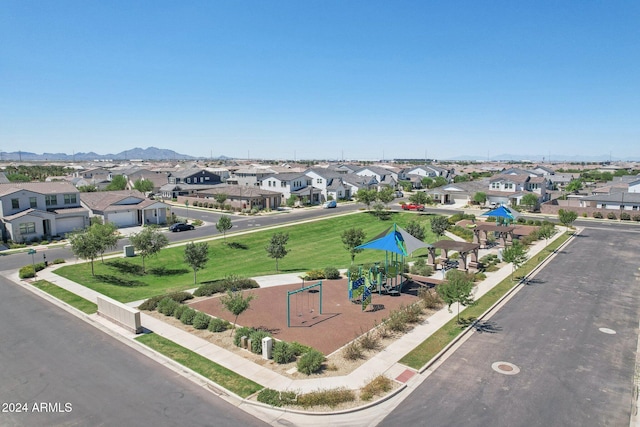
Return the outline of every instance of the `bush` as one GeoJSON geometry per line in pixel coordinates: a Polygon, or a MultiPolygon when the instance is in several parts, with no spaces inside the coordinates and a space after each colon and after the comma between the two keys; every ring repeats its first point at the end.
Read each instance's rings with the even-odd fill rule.
{"type": "Polygon", "coordinates": [[[352,341],[343,348],[342,353],[343,357],[347,360],[354,361],[363,358],[363,352],[361,347],[357,341],[352,341]]]}
{"type": "Polygon", "coordinates": [[[634,215],[633,218],[634,221],[639,221],[640,223],[640,215],[634,215]]]}
{"type": "Polygon", "coordinates": [[[395,310],[390,313],[389,318],[384,320],[384,324],[393,332],[404,332],[407,328],[407,321],[406,316],[403,310],[395,310]]]}
{"type": "Polygon", "coordinates": [[[618,218],[617,217],[615,213],[611,212],[610,211],[607,215],[607,218],[610,219],[614,220],[618,218]]]}
{"type": "Polygon", "coordinates": [[[282,341],[278,341],[274,344],[273,351],[273,359],[276,363],[281,364],[285,364],[293,361],[296,357],[292,348],[287,342],[282,341]]]}
{"type": "Polygon", "coordinates": [[[433,268],[427,265],[425,258],[418,258],[413,264],[410,268],[410,273],[423,276],[431,276],[433,273],[433,268]]]}
{"type": "Polygon", "coordinates": [[[57,258],[53,260],[53,264],[61,264],[67,262],[62,258],[57,258]]]}
{"type": "Polygon", "coordinates": [[[620,220],[629,220],[631,219],[631,215],[629,213],[625,212],[621,212],[620,215],[620,220]]]}
{"type": "Polygon", "coordinates": [[[361,389],[360,395],[360,399],[364,401],[368,401],[372,399],[375,395],[381,395],[391,390],[392,388],[392,383],[390,379],[382,375],[379,375],[361,389]]]}
{"type": "Polygon", "coordinates": [[[443,302],[439,295],[435,291],[431,289],[422,288],[418,290],[418,296],[422,302],[425,308],[429,309],[433,309],[435,310],[440,308],[443,306],[443,302]]]}
{"type": "Polygon", "coordinates": [[[187,308],[182,314],[180,318],[181,323],[185,324],[186,325],[192,325],[194,319],[196,315],[196,310],[195,310],[191,308],[187,308]]]}
{"type": "Polygon", "coordinates": [[[158,303],[157,308],[158,311],[166,316],[170,316],[173,315],[174,311],[180,304],[174,300],[168,297],[165,297],[158,303]]]}
{"type": "Polygon", "coordinates": [[[197,312],[193,320],[193,328],[201,330],[206,329],[208,328],[211,317],[205,313],[201,312],[197,312]]]}
{"type": "Polygon", "coordinates": [[[375,334],[372,330],[369,330],[360,337],[359,342],[360,346],[365,350],[375,350],[379,348],[380,344],[380,340],[379,336],[375,334]]]}
{"type": "Polygon", "coordinates": [[[293,392],[281,392],[276,390],[270,389],[264,389],[258,394],[257,399],[258,401],[272,406],[280,407],[284,405],[291,405],[296,403],[296,394],[293,392]]]}
{"type": "Polygon", "coordinates": [[[290,343],[289,345],[295,356],[299,356],[312,350],[312,348],[310,347],[294,341],[294,342],[290,343]]]}
{"type": "Polygon", "coordinates": [[[207,329],[212,332],[222,332],[226,330],[231,326],[229,322],[223,319],[215,318],[211,318],[207,329]]]}
{"type": "Polygon", "coordinates": [[[251,352],[258,354],[262,354],[262,339],[266,337],[270,337],[272,335],[266,331],[260,330],[256,330],[249,335],[249,339],[251,340],[251,352]]]}
{"type": "Polygon", "coordinates": [[[197,288],[194,292],[194,296],[200,297],[201,296],[210,296],[217,293],[221,293],[226,291],[226,290],[220,280],[215,282],[204,284],[197,288]]]}
{"type": "Polygon", "coordinates": [[[320,371],[325,358],[323,354],[317,350],[311,349],[306,353],[302,355],[298,361],[297,366],[298,371],[308,375],[320,371]]]}
{"type": "Polygon", "coordinates": [[[192,221],[192,225],[197,226],[201,226],[203,223],[203,221],[199,219],[196,219],[192,221]]]}
{"type": "Polygon", "coordinates": [[[473,239],[474,233],[470,230],[460,226],[455,225],[457,226],[450,227],[449,231],[456,235],[466,240],[464,241],[471,242],[473,239]]]}
{"type": "Polygon", "coordinates": [[[600,212],[595,212],[592,214],[593,218],[601,219],[603,218],[603,214],[600,212]]]}
{"type": "Polygon", "coordinates": [[[36,273],[33,265],[28,265],[21,268],[20,267],[19,273],[19,277],[22,279],[32,278],[35,277],[36,273]]]}
{"type": "Polygon", "coordinates": [[[325,267],[324,272],[325,278],[331,280],[340,279],[341,277],[340,273],[338,269],[334,267],[325,267]]]}
{"type": "Polygon", "coordinates": [[[405,312],[405,318],[407,323],[417,323],[421,321],[422,307],[418,304],[412,304],[408,306],[402,306],[399,308],[405,312]]]}
{"type": "Polygon", "coordinates": [[[179,303],[181,303],[194,297],[189,292],[174,292],[167,294],[159,295],[151,298],[142,303],[138,308],[142,310],[152,311],[156,309],[158,304],[163,298],[168,297],[174,300],[179,303]]]}
{"type": "Polygon", "coordinates": [[[323,270],[315,269],[317,270],[312,270],[307,272],[305,276],[305,280],[317,280],[324,279],[325,275],[324,270],[323,270]]]}
{"type": "Polygon", "coordinates": [[[244,336],[249,337],[251,333],[255,331],[255,329],[248,327],[242,327],[236,329],[234,337],[234,345],[238,346],[239,348],[241,345],[241,337],[244,336]]]}
{"type": "Polygon", "coordinates": [[[174,310],[172,316],[173,314],[173,317],[179,320],[186,309],[189,308],[189,307],[183,304],[179,304],[174,310]]]}
{"type": "Polygon", "coordinates": [[[346,389],[334,389],[332,390],[321,390],[308,393],[298,396],[297,403],[305,408],[315,406],[328,406],[332,408],[342,403],[355,401],[355,395],[354,391],[346,389]]]}

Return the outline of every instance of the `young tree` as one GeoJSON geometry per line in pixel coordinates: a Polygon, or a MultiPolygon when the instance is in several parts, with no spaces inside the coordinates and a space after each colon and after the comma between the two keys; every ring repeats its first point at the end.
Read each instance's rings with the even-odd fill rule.
{"type": "Polygon", "coordinates": [[[466,306],[470,306],[475,304],[474,298],[471,294],[473,287],[473,280],[464,272],[457,270],[452,270],[447,273],[447,280],[443,283],[437,286],[436,290],[438,294],[447,305],[450,313],[451,311],[451,307],[454,303],[458,303],[457,322],[460,323],[460,319],[459,315],[460,309],[460,305],[466,306]]]}
{"type": "Polygon", "coordinates": [[[228,195],[225,193],[220,193],[215,195],[214,194],[214,198],[218,204],[221,210],[223,207],[225,202],[228,198],[228,195]]]}
{"type": "Polygon", "coordinates": [[[232,228],[232,223],[230,217],[226,215],[222,215],[216,224],[216,228],[219,232],[223,233],[223,238],[226,244],[226,232],[232,228]]]}
{"type": "Polygon", "coordinates": [[[276,271],[278,271],[278,263],[279,259],[284,258],[288,253],[286,247],[289,237],[288,233],[277,233],[272,236],[269,244],[264,248],[267,252],[269,257],[276,259],[276,271]]]}
{"type": "Polygon", "coordinates": [[[421,183],[424,188],[432,188],[433,182],[434,182],[432,178],[430,177],[424,177],[421,179],[421,183]]]}
{"type": "Polygon", "coordinates": [[[108,222],[104,224],[101,222],[93,222],[88,231],[90,233],[96,238],[99,246],[99,254],[103,263],[103,255],[107,250],[116,248],[118,240],[118,235],[116,234],[117,228],[115,224],[108,222]]]}
{"type": "Polygon", "coordinates": [[[366,236],[364,231],[362,229],[353,227],[344,231],[341,236],[342,241],[346,250],[350,253],[351,259],[351,264],[353,264],[355,259],[356,254],[363,251],[363,249],[357,249],[357,246],[363,244],[366,236]]]}
{"type": "Polygon", "coordinates": [[[355,196],[357,201],[366,205],[368,210],[372,202],[373,203],[376,199],[377,195],[377,190],[373,189],[360,188],[357,192],[355,196]]]}
{"type": "Polygon", "coordinates": [[[185,262],[193,269],[194,273],[194,284],[196,284],[196,277],[197,271],[204,268],[209,259],[209,245],[205,242],[199,243],[195,243],[191,242],[186,245],[184,255],[185,262]]]}
{"type": "Polygon", "coordinates": [[[431,222],[431,229],[434,234],[439,238],[445,234],[445,232],[449,226],[448,218],[439,215],[432,218],[430,222],[431,222]]]}
{"type": "Polygon", "coordinates": [[[582,188],[582,181],[578,179],[573,179],[567,184],[566,189],[567,192],[577,194],[582,188]]]}
{"type": "Polygon", "coordinates": [[[127,183],[127,179],[122,175],[117,175],[115,176],[114,176],[109,184],[106,188],[107,191],[125,190],[127,183]]]}
{"type": "Polygon", "coordinates": [[[474,201],[480,205],[484,205],[486,203],[487,197],[486,193],[482,192],[476,192],[473,197],[474,201]]]}
{"type": "Polygon", "coordinates": [[[423,240],[425,236],[425,232],[424,228],[420,222],[416,220],[411,220],[406,226],[405,228],[408,233],[414,237],[422,241],[423,240]]]}
{"type": "Polygon", "coordinates": [[[417,191],[409,197],[409,201],[413,203],[423,205],[428,203],[429,199],[429,197],[425,192],[421,191],[417,191]]]}
{"type": "Polygon", "coordinates": [[[96,235],[86,231],[79,231],[70,234],[69,239],[73,253],[79,258],[91,261],[91,268],[92,276],[95,276],[94,269],[94,261],[100,253],[101,249],[100,243],[96,235]]]}
{"type": "Polygon", "coordinates": [[[537,195],[532,193],[527,193],[529,194],[524,195],[521,200],[521,205],[523,205],[527,210],[532,211],[534,210],[538,203],[538,199],[537,195]]]}
{"type": "Polygon", "coordinates": [[[157,254],[163,248],[167,246],[169,242],[166,236],[153,228],[145,227],[138,233],[130,236],[130,240],[136,250],[140,255],[142,259],[143,272],[145,272],[145,260],[146,258],[157,254]]]}
{"type": "Polygon", "coordinates": [[[544,238],[546,242],[546,245],[548,245],[548,239],[552,237],[556,232],[555,227],[553,224],[546,223],[540,227],[538,231],[538,234],[540,238],[544,238]]]}
{"type": "Polygon", "coordinates": [[[513,282],[513,275],[514,271],[527,261],[528,257],[526,253],[529,250],[522,244],[519,241],[515,240],[511,246],[504,249],[502,255],[503,261],[507,262],[512,264],[512,268],[511,279],[513,282]]]}
{"type": "Polygon", "coordinates": [[[443,186],[447,184],[448,183],[447,179],[441,176],[439,176],[435,178],[429,187],[430,188],[434,188],[443,186]]]}
{"type": "Polygon", "coordinates": [[[237,319],[240,315],[250,307],[250,302],[256,297],[250,293],[244,296],[242,290],[234,291],[229,289],[226,295],[222,296],[220,299],[221,302],[226,309],[235,316],[233,327],[230,335],[232,336],[234,331],[236,327],[237,319]]]}
{"type": "Polygon", "coordinates": [[[385,187],[380,191],[376,194],[378,200],[385,205],[386,205],[391,202],[395,199],[395,191],[393,188],[389,187],[385,187]]]}
{"type": "Polygon", "coordinates": [[[566,211],[562,209],[561,208],[558,212],[558,216],[561,223],[567,227],[567,231],[573,222],[577,219],[578,215],[577,212],[573,211],[566,211]]]}
{"type": "Polygon", "coordinates": [[[147,179],[142,178],[138,178],[134,183],[134,189],[135,189],[143,193],[150,192],[153,190],[154,186],[153,182],[147,179]]]}

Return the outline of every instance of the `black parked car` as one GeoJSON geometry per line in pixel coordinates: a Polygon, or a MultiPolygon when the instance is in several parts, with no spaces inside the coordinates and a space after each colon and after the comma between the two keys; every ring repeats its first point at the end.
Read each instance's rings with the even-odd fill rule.
{"type": "Polygon", "coordinates": [[[175,223],[169,227],[169,230],[173,232],[178,232],[190,230],[194,230],[194,226],[190,224],[180,223],[175,223]]]}

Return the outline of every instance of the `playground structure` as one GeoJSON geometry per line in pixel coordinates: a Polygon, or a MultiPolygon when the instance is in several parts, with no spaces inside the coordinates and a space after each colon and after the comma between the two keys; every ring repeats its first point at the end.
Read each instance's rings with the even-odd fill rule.
{"type": "MultiPolygon", "coordinates": [[[[304,280],[301,287],[302,288],[291,291],[287,291],[287,327],[291,327],[291,296],[295,296],[295,312],[298,317],[303,317],[308,313],[312,315],[315,311],[316,294],[319,294],[318,302],[319,304],[317,315],[322,315],[322,281],[312,285],[304,286],[304,280]],[[307,297],[305,302],[304,295],[305,291],[307,297]]],[[[307,323],[304,319],[301,323],[307,323]]]]}

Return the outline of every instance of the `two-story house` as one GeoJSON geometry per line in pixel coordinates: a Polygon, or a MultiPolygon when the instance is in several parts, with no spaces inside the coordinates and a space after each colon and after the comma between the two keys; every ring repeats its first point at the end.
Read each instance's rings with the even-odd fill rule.
{"type": "Polygon", "coordinates": [[[344,175],[328,169],[320,168],[312,168],[305,171],[305,175],[311,178],[311,185],[320,191],[321,197],[320,203],[330,199],[336,200],[345,199],[349,199],[351,196],[350,188],[345,185],[343,181],[344,175]]]}
{"type": "Polygon", "coordinates": [[[377,190],[380,191],[384,187],[390,187],[396,190],[398,181],[398,173],[381,167],[375,166],[369,166],[360,169],[355,172],[356,175],[363,176],[367,176],[374,177],[377,182],[377,190]]]}
{"type": "Polygon", "coordinates": [[[89,211],[81,206],[79,192],[74,185],[68,182],[47,182],[43,183],[10,183],[0,184],[0,233],[4,241],[10,240],[17,242],[31,241],[56,236],[62,236],[69,232],[86,227],[89,223],[89,211]]]}
{"type": "Polygon", "coordinates": [[[220,184],[222,181],[220,175],[217,174],[205,169],[194,168],[182,170],[173,172],[168,175],[168,184],[189,184],[212,185],[220,184]]]}
{"type": "Polygon", "coordinates": [[[278,174],[272,174],[264,177],[260,183],[259,187],[264,190],[273,191],[278,192],[282,194],[282,200],[285,201],[289,199],[292,194],[298,194],[300,190],[307,188],[311,183],[311,179],[303,173],[280,173],[278,174]]]}

